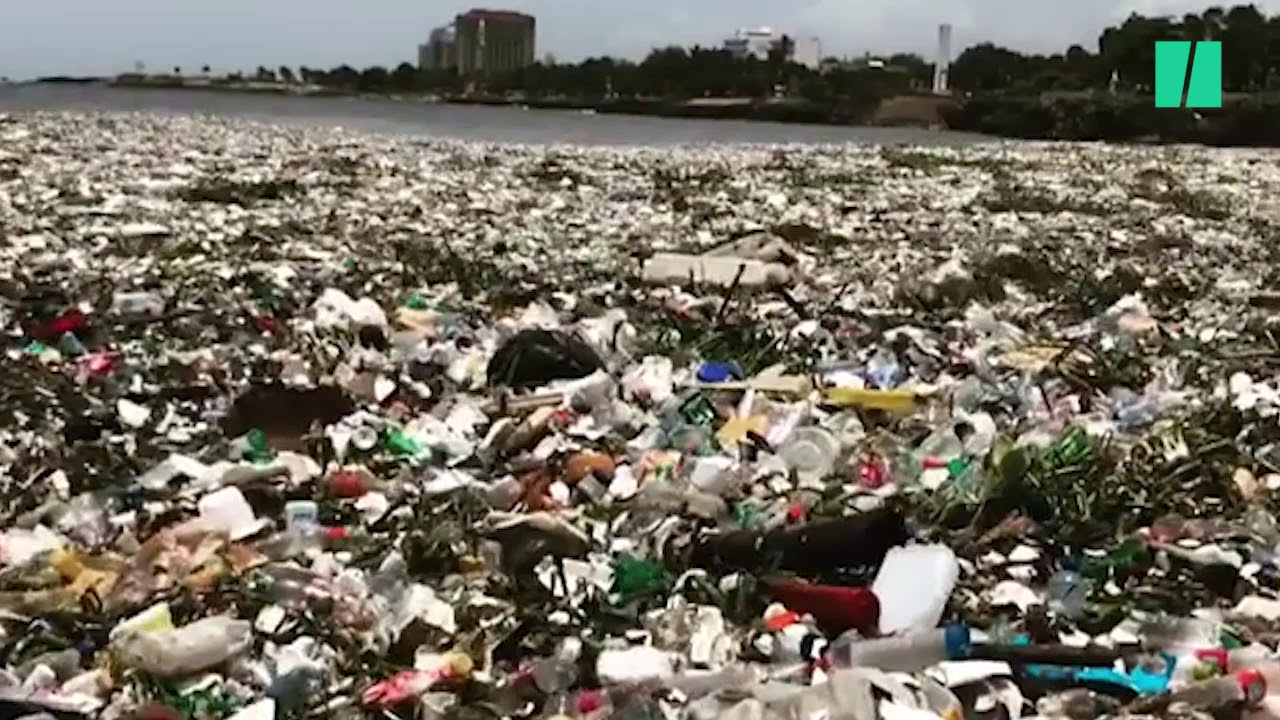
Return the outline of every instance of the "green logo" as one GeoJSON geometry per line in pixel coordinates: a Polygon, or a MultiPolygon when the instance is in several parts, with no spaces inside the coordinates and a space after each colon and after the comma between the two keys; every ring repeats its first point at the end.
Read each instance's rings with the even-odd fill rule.
{"type": "Polygon", "coordinates": [[[1220,108],[1222,104],[1222,56],[1221,43],[1216,41],[1157,41],[1155,45],[1155,107],[1160,108],[1220,108]]]}

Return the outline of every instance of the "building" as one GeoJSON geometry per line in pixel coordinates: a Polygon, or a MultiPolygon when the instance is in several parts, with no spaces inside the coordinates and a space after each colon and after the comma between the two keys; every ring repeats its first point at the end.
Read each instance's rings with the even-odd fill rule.
{"type": "Polygon", "coordinates": [[[745,59],[749,57],[753,57],[759,60],[767,60],[770,54],[782,39],[780,35],[770,28],[765,27],[753,29],[739,29],[734,36],[724,41],[724,49],[730,52],[736,59],[745,59]]]}
{"type": "Polygon", "coordinates": [[[783,43],[784,38],[789,39],[791,43],[787,60],[813,68],[819,67],[822,57],[821,40],[816,37],[791,37],[767,27],[752,29],[739,29],[734,36],[724,41],[724,49],[730,52],[736,59],[745,59],[749,57],[764,61],[769,59],[774,51],[783,43]]]}
{"type": "Polygon", "coordinates": [[[455,37],[455,28],[450,25],[437,28],[432,32],[428,43],[419,47],[419,68],[424,71],[453,68],[457,66],[457,53],[455,37]]]}
{"type": "Polygon", "coordinates": [[[463,75],[479,73],[502,73],[526,67],[534,63],[536,55],[536,19],[532,16],[518,12],[477,9],[457,16],[454,25],[454,44],[458,69],[463,75]]]}
{"type": "Polygon", "coordinates": [[[821,40],[815,36],[797,38],[793,41],[791,61],[809,68],[815,69],[819,68],[823,58],[821,40]]]}
{"type": "Polygon", "coordinates": [[[938,36],[938,48],[934,71],[933,86],[933,94],[949,94],[949,68],[951,61],[951,25],[942,23],[939,27],[938,36]]]}

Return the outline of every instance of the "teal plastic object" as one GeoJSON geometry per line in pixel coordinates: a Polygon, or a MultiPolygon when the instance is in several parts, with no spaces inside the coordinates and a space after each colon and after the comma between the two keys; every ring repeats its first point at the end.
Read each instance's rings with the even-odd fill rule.
{"type": "MultiPolygon", "coordinates": [[[[1171,681],[1176,663],[1175,656],[1161,653],[1159,657],[1163,662],[1163,668],[1159,671],[1153,671],[1143,667],[1137,667],[1123,672],[1112,669],[1043,665],[1026,665],[1023,670],[1028,676],[1046,680],[1073,683],[1095,683],[1112,685],[1142,696],[1157,695],[1166,691],[1171,681]]],[[[1014,645],[1030,645],[1029,639],[1023,636],[1015,639],[1014,645]]]]}

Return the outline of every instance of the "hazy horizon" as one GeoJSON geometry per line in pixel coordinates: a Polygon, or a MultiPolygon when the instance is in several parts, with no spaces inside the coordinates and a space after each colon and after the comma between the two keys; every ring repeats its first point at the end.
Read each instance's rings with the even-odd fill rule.
{"type": "MultiPolygon", "coordinates": [[[[416,62],[416,46],[425,41],[431,29],[449,22],[456,13],[475,7],[511,9],[533,14],[538,18],[537,57],[553,54],[561,62],[603,55],[639,59],[655,46],[716,46],[738,28],[768,26],[793,35],[820,37],[824,55],[845,56],[911,51],[933,59],[938,23],[953,25],[953,54],[972,44],[988,41],[1026,52],[1056,52],[1076,43],[1094,50],[1100,32],[1135,11],[1149,15],[1200,12],[1211,4],[1173,0],[1080,0],[1074,3],[1050,3],[1045,0],[864,0],[855,7],[843,0],[797,0],[786,3],[762,0],[651,0],[644,4],[603,0],[528,0],[429,7],[420,0],[376,0],[365,6],[333,0],[231,0],[205,5],[144,0],[47,0],[40,3],[20,1],[5,9],[0,28],[0,75],[16,80],[55,75],[110,75],[131,70],[138,61],[154,72],[178,66],[191,73],[208,64],[216,73],[278,66],[330,68],[344,63],[358,67],[416,62]]],[[[1280,13],[1280,0],[1254,2],[1264,13],[1280,13]]]]}

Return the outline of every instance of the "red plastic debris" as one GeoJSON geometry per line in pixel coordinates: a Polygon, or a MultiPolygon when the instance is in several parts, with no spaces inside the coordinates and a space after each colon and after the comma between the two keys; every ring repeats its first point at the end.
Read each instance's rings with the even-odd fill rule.
{"type": "Polygon", "coordinates": [[[280,328],[278,321],[273,316],[266,314],[259,314],[254,316],[254,321],[257,328],[262,332],[274,335],[279,334],[280,328]]]}
{"type": "Polygon", "coordinates": [[[56,339],[67,333],[75,333],[85,330],[88,325],[87,316],[77,308],[71,308],[52,320],[37,325],[30,330],[30,336],[41,341],[56,339]]]}
{"type": "Polygon", "coordinates": [[[366,481],[366,477],[359,471],[348,469],[343,469],[335,472],[329,479],[329,490],[333,496],[343,499],[354,499],[362,497],[370,491],[369,485],[366,481]]]}
{"type": "Polygon", "coordinates": [[[855,629],[867,636],[876,634],[879,628],[880,602],[870,589],[814,585],[799,581],[781,581],[770,584],[771,595],[791,610],[799,613],[811,615],[822,629],[833,636],[846,630],[855,629]]]}
{"type": "Polygon", "coordinates": [[[889,481],[887,469],[882,461],[877,457],[871,457],[862,463],[859,469],[859,477],[861,485],[867,489],[874,490],[880,488],[889,481]]]}

